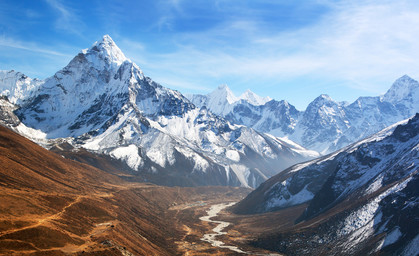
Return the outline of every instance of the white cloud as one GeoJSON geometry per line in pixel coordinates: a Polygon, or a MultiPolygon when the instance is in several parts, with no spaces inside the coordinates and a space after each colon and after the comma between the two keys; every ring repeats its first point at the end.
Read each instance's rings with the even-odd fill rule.
{"type": "Polygon", "coordinates": [[[148,54],[145,49],[142,53],[149,61],[142,62],[148,67],[161,73],[177,74],[181,77],[199,81],[199,77],[219,78],[226,77],[235,77],[239,80],[249,80],[268,79],[280,82],[302,76],[312,76],[318,78],[340,79],[344,85],[373,92],[383,92],[378,82],[391,81],[406,73],[414,77],[419,77],[419,69],[417,63],[419,57],[419,4],[414,1],[322,1],[331,9],[319,21],[296,30],[288,31],[275,31],[272,27],[267,30],[259,20],[245,17],[241,20],[237,18],[228,20],[216,27],[206,31],[183,33],[176,36],[174,40],[177,44],[176,50],[169,54],[157,55],[148,54]]]}
{"type": "Polygon", "coordinates": [[[1,37],[0,38],[0,46],[18,49],[38,53],[45,55],[49,55],[67,57],[71,57],[71,55],[69,54],[64,53],[55,51],[50,49],[46,47],[40,46],[34,43],[28,42],[24,42],[10,38],[4,37],[5,36],[1,37]]]}

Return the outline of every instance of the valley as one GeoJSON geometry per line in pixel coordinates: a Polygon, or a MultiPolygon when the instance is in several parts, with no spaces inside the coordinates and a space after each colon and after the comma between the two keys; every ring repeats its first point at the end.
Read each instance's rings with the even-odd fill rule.
{"type": "Polygon", "coordinates": [[[185,95],[156,83],[145,75],[137,65],[125,56],[108,34],[87,49],[82,50],[63,68],[44,80],[32,79],[17,71],[0,71],[0,254],[11,255],[247,255],[395,255],[416,256],[419,251],[418,191],[419,181],[419,83],[406,75],[398,79],[384,95],[373,97],[359,97],[354,103],[336,102],[326,95],[320,95],[301,112],[287,102],[259,96],[249,91],[236,98],[226,85],[207,95],[185,95]]]}
{"type": "Polygon", "coordinates": [[[225,200],[230,201],[240,199],[249,192],[244,189],[219,187],[196,188],[173,188],[161,187],[149,184],[134,184],[113,187],[106,193],[86,195],[43,193],[35,193],[27,191],[2,189],[0,195],[2,200],[1,211],[0,254],[25,255],[76,255],[80,254],[87,255],[210,255],[216,253],[220,255],[228,255],[228,250],[214,247],[210,244],[201,240],[205,233],[211,231],[213,225],[199,220],[200,216],[205,214],[207,207],[225,200]]]}
{"type": "Polygon", "coordinates": [[[0,211],[0,254],[9,255],[214,255],[233,255],[230,250],[213,247],[210,243],[201,240],[204,235],[212,231],[214,224],[199,220],[211,206],[227,202],[236,202],[244,198],[251,190],[246,188],[220,186],[216,187],[167,187],[141,182],[129,182],[129,173],[119,172],[106,172],[91,166],[70,160],[43,148],[6,128],[0,126],[0,211]]]}

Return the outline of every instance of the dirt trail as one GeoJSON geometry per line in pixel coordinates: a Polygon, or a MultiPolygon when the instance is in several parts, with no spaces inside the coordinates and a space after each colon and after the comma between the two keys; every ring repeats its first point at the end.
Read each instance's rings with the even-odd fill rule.
{"type": "MultiPolygon", "coordinates": [[[[82,251],[97,244],[92,238],[102,234],[114,228],[119,222],[115,220],[95,224],[94,228],[90,232],[83,236],[78,236],[69,232],[63,231],[73,237],[79,238],[85,241],[83,244],[79,245],[71,244],[67,244],[62,247],[56,247],[45,249],[38,248],[33,244],[29,242],[37,251],[49,251],[60,250],[66,253],[73,253],[82,251]]],[[[93,198],[92,199],[111,197],[114,196],[113,193],[103,193],[101,194],[93,195],[89,196],[85,195],[80,195],[76,197],[73,201],[65,206],[58,212],[52,215],[41,217],[35,221],[36,223],[24,227],[12,229],[6,231],[0,232],[0,237],[17,232],[29,229],[38,227],[42,225],[48,227],[54,227],[54,225],[51,221],[55,220],[59,220],[68,209],[78,203],[82,202],[83,199],[93,198]]],[[[28,254],[33,251],[27,251],[28,254]]]]}
{"type": "Polygon", "coordinates": [[[61,250],[66,253],[72,253],[79,252],[85,250],[89,247],[96,245],[96,241],[92,241],[92,237],[100,235],[108,231],[116,226],[116,221],[110,221],[108,222],[100,223],[96,224],[94,228],[86,235],[82,237],[81,237],[85,242],[85,243],[79,246],[75,245],[69,245],[65,247],[60,248],[56,248],[61,250]]]}
{"type": "MultiPolygon", "coordinates": [[[[6,230],[0,232],[0,238],[3,238],[8,235],[21,231],[28,230],[39,227],[46,227],[50,229],[57,229],[75,239],[79,239],[84,241],[84,243],[80,245],[69,243],[61,247],[39,248],[33,243],[25,241],[25,243],[30,245],[37,250],[35,251],[31,250],[25,251],[20,249],[19,253],[31,253],[43,251],[44,252],[58,250],[67,253],[75,253],[83,251],[88,251],[92,248],[98,247],[97,237],[106,236],[107,232],[111,231],[119,224],[119,220],[108,220],[105,222],[99,223],[95,223],[93,227],[88,232],[81,236],[77,235],[70,231],[61,228],[57,228],[56,222],[66,218],[65,213],[72,207],[89,199],[96,201],[103,199],[115,197],[113,196],[122,191],[136,189],[145,189],[154,187],[154,185],[147,184],[131,183],[132,184],[117,185],[109,184],[107,191],[98,191],[89,195],[66,195],[72,198],[72,201],[53,214],[49,215],[30,216],[30,224],[22,227],[13,228],[6,230]]],[[[21,221],[29,221],[29,219],[21,219],[21,221]]],[[[2,239],[5,241],[11,239],[2,239]]]]}
{"type": "Polygon", "coordinates": [[[125,186],[112,186],[116,191],[108,193],[105,192],[92,195],[79,195],[75,197],[74,201],[65,206],[58,212],[52,215],[46,216],[42,216],[36,220],[34,224],[26,226],[19,228],[11,229],[4,231],[0,231],[0,237],[9,234],[28,229],[37,227],[43,225],[52,220],[56,220],[60,218],[65,212],[69,208],[85,199],[91,198],[92,199],[113,197],[115,192],[116,193],[122,190],[127,190],[141,188],[147,188],[151,185],[143,184],[134,184],[136,183],[125,186]]]}
{"type": "Polygon", "coordinates": [[[75,204],[80,202],[82,199],[88,197],[86,196],[80,195],[82,196],[77,196],[75,200],[64,207],[63,208],[62,210],[52,215],[38,219],[35,224],[19,228],[11,229],[6,231],[0,232],[0,237],[9,234],[28,229],[37,227],[44,224],[49,221],[51,220],[58,219],[67,209],[75,204]]]}

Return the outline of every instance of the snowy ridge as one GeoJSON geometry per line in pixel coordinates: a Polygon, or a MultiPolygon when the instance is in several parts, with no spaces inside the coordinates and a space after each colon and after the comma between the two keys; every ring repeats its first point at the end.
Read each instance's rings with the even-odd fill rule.
{"type": "MultiPolygon", "coordinates": [[[[92,152],[108,155],[123,162],[139,175],[143,175],[154,182],[165,185],[223,185],[256,187],[267,178],[300,161],[305,161],[319,155],[315,152],[307,150],[290,141],[286,142],[243,126],[233,125],[204,108],[198,108],[180,93],[164,87],[145,76],[139,67],[125,56],[109,36],[105,35],[100,41],[94,43],[89,49],[83,50],[71,60],[69,64],[53,76],[42,82],[30,96],[25,96],[25,101],[16,112],[20,122],[33,131],[37,130],[54,144],[64,140],[76,148],[85,148],[92,152]]],[[[227,103],[238,100],[225,85],[220,87],[216,94],[223,94],[227,103]]],[[[253,101],[262,101],[249,91],[246,97],[253,101]]],[[[22,128],[22,134],[29,131],[22,128]]]]}
{"type": "MultiPolygon", "coordinates": [[[[104,35],[101,41],[98,41],[94,43],[90,50],[91,51],[95,51],[99,53],[100,59],[107,63],[113,65],[115,69],[116,68],[120,66],[123,62],[128,61],[129,61],[122,52],[109,35],[104,35]]],[[[87,58],[93,63],[98,64],[100,63],[94,63],[98,60],[94,54],[88,54],[89,50],[84,50],[81,52],[87,56],[87,58]]],[[[99,68],[101,67],[99,66],[95,66],[99,68]]]]}
{"type": "Polygon", "coordinates": [[[305,111],[299,111],[293,106],[285,101],[268,100],[251,100],[254,94],[249,93],[245,100],[226,100],[226,95],[218,92],[220,88],[208,95],[192,95],[188,97],[198,106],[205,106],[213,112],[223,116],[232,123],[241,124],[251,127],[261,132],[269,133],[275,136],[288,138],[309,149],[317,151],[323,154],[331,153],[377,132],[392,124],[410,117],[419,112],[419,83],[406,75],[395,81],[387,93],[382,96],[372,97],[361,97],[352,103],[336,102],[327,95],[321,95],[312,101],[305,111]]]}
{"type": "MultiPolygon", "coordinates": [[[[256,132],[245,127],[232,126],[227,123],[223,123],[210,113],[203,109],[193,109],[181,116],[164,117],[160,116],[154,120],[149,120],[149,125],[146,132],[142,131],[141,120],[136,117],[133,112],[128,112],[116,118],[118,122],[108,128],[105,132],[86,141],[83,146],[88,149],[101,152],[127,161],[128,165],[135,169],[141,170],[146,164],[147,159],[156,164],[161,168],[165,168],[176,165],[179,160],[177,155],[180,154],[192,164],[192,171],[206,173],[210,166],[216,163],[222,167],[228,182],[237,182],[244,186],[255,186],[273,174],[272,169],[262,166],[262,172],[251,169],[257,167],[257,163],[266,159],[274,161],[280,156],[274,151],[280,149],[284,155],[289,151],[291,161],[295,161],[294,157],[301,159],[318,156],[315,152],[305,151],[297,146],[284,148],[280,141],[273,137],[265,137],[256,132]],[[255,163],[246,163],[248,151],[252,152],[255,163]],[[121,148],[121,139],[126,146],[121,148]],[[141,133],[141,137],[135,136],[141,133]]],[[[278,167],[287,163],[277,162],[278,167]]]]}
{"type": "Polygon", "coordinates": [[[239,99],[247,102],[251,104],[256,106],[261,105],[263,105],[271,100],[272,100],[269,96],[265,97],[262,97],[256,94],[250,90],[248,88],[240,97],[239,95],[239,99]]]}
{"type": "Polygon", "coordinates": [[[385,102],[389,102],[396,106],[399,112],[401,112],[404,117],[405,115],[412,116],[419,112],[419,82],[413,79],[406,75],[405,75],[400,78],[396,80],[390,89],[382,96],[381,100],[385,102]]]}
{"type": "MultiPolygon", "coordinates": [[[[366,146],[370,143],[378,143],[392,135],[395,129],[401,125],[406,125],[408,121],[407,119],[386,128],[376,134],[324,157],[309,161],[305,163],[296,165],[285,171],[293,175],[283,181],[277,183],[266,191],[265,193],[269,199],[266,203],[264,210],[269,211],[273,209],[287,207],[312,200],[314,196],[321,188],[327,177],[335,170],[329,166],[336,166],[336,162],[341,162],[344,158],[347,166],[340,165],[339,173],[342,173],[342,179],[341,183],[333,185],[333,188],[344,196],[369,183],[371,184],[366,193],[371,194],[383,186],[380,182],[384,178],[378,175],[384,167],[388,163],[386,158],[373,151],[368,151],[367,160],[382,157],[385,161],[373,167],[370,165],[359,164],[358,152],[366,153],[366,146]],[[352,168],[357,168],[356,173],[356,179],[348,183],[347,177],[349,176],[346,172],[352,172],[352,168]],[[304,190],[308,191],[300,194],[295,202],[294,195],[304,190]],[[300,180],[306,180],[307,183],[302,184],[300,180]],[[298,187],[293,186],[293,183],[299,183],[298,187]],[[306,195],[303,200],[301,197],[302,194],[306,195]],[[349,165],[349,161],[355,161],[349,165]],[[324,171],[326,169],[330,170],[324,171]]],[[[393,157],[398,156],[396,154],[390,156],[393,157]]],[[[388,155],[388,152],[383,153],[388,155]]],[[[393,144],[392,147],[397,144],[393,144]]]]}
{"type": "Polygon", "coordinates": [[[219,86],[216,90],[206,95],[186,95],[188,99],[198,107],[202,107],[204,106],[210,109],[214,114],[225,116],[233,110],[235,105],[238,105],[242,103],[246,103],[257,106],[262,105],[271,100],[271,97],[262,97],[256,94],[249,90],[247,90],[241,95],[237,98],[227,85],[224,84],[219,86]]]}
{"type": "Polygon", "coordinates": [[[413,95],[409,95],[413,92],[417,92],[416,91],[419,87],[419,83],[413,79],[406,75],[405,75],[395,81],[392,86],[382,97],[383,101],[391,102],[392,103],[396,103],[406,99],[407,98],[411,97],[417,99],[413,95]]]}
{"type": "Polygon", "coordinates": [[[395,124],[365,139],[350,145],[332,154],[291,167],[268,180],[235,207],[239,213],[256,213],[279,210],[299,205],[303,203],[307,204],[303,213],[297,218],[297,222],[308,223],[312,220],[318,223],[316,229],[303,234],[292,235],[284,234],[282,244],[298,244],[298,248],[290,246],[290,250],[301,255],[319,254],[324,243],[333,249],[327,255],[340,255],[369,254],[379,251],[388,252],[392,255],[410,255],[403,253],[411,250],[411,243],[418,235],[419,220],[415,217],[418,209],[419,161],[419,113],[412,118],[395,124]],[[304,245],[296,242],[300,236],[305,236],[304,245]],[[303,252],[301,248],[312,248],[303,252]]]}

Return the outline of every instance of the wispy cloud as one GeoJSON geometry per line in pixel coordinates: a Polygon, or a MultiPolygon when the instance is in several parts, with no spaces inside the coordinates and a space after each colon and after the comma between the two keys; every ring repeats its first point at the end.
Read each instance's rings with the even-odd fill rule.
{"type": "MultiPolygon", "coordinates": [[[[302,53],[310,51],[323,65],[315,71],[329,76],[340,77],[349,81],[367,81],[382,77],[392,79],[405,73],[417,76],[419,71],[414,64],[419,57],[419,42],[416,36],[419,32],[419,5],[413,1],[368,1],[365,5],[343,3],[335,7],[332,14],[314,27],[302,31],[294,36],[301,39],[306,38],[313,43],[302,47],[302,53]]],[[[369,90],[379,90],[378,86],[371,83],[369,90]]],[[[360,82],[360,86],[364,87],[368,84],[360,82]]],[[[357,83],[348,83],[358,87],[357,83]]]]}
{"type": "Polygon", "coordinates": [[[29,51],[46,55],[58,56],[67,57],[71,57],[71,55],[53,50],[50,49],[46,47],[40,46],[34,43],[28,42],[24,42],[10,38],[4,37],[0,37],[0,46],[29,51]]]}
{"type": "Polygon", "coordinates": [[[0,62],[0,69],[7,70],[13,69],[22,72],[30,77],[43,79],[52,75],[60,68],[64,67],[74,56],[75,49],[70,46],[64,44],[56,45],[52,49],[51,46],[46,46],[36,42],[19,40],[11,37],[0,36],[0,56],[2,56],[0,62]]]}
{"type": "Polygon", "coordinates": [[[183,10],[182,7],[183,1],[181,0],[160,0],[158,1],[157,2],[157,7],[158,12],[156,13],[159,17],[155,23],[151,25],[150,29],[158,29],[159,31],[166,30],[172,31],[175,28],[173,28],[176,17],[183,14],[183,10]]]}
{"type": "Polygon", "coordinates": [[[275,81],[279,83],[303,76],[310,76],[314,79],[320,78],[339,79],[345,85],[372,92],[383,92],[379,82],[392,80],[406,73],[419,78],[419,70],[416,63],[419,58],[419,4],[414,1],[322,1],[330,9],[318,21],[294,30],[284,31],[270,27],[256,18],[248,17],[227,19],[217,26],[204,31],[182,33],[173,38],[177,48],[169,54],[151,56],[144,52],[154,63],[145,63],[150,68],[173,74],[198,80],[198,77],[223,78],[233,77],[240,81],[275,81]]]}
{"type": "Polygon", "coordinates": [[[80,19],[73,9],[67,6],[59,0],[45,0],[47,4],[51,6],[52,9],[56,11],[58,17],[55,22],[55,27],[60,30],[63,31],[67,32],[80,36],[82,36],[81,30],[84,28],[84,25],[81,18],[80,19]]]}

